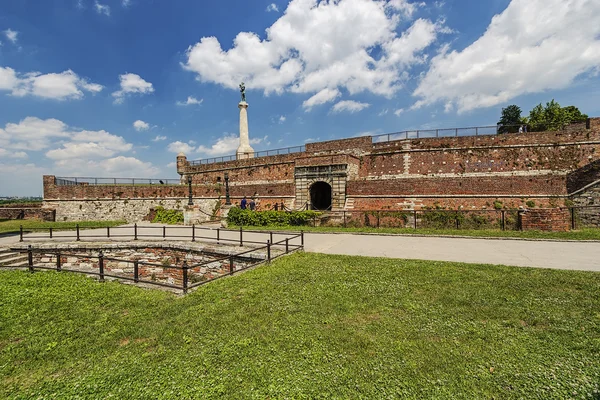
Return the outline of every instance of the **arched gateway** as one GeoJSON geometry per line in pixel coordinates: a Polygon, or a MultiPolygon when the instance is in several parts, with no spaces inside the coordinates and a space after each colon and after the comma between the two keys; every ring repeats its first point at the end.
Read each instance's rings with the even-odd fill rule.
{"type": "Polygon", "coordinates": [[[330,184],[326,182],[322,181],[318,181],[313,183],[310,187],[310,208],[314,210],[318,210],[322,211],[331,209],[332,203],[332,188],[330,184]]]}

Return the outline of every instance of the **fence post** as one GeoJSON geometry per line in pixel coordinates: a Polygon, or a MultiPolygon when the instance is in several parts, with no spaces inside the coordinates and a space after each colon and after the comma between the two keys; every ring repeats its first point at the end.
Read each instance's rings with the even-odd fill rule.
{"type": "Polygon", "coordinates": [[[187,261],[184,260],[182,267],[183,277],[183,293],[186,294],[187,294],[188,281],[188,268],[187,261]]]}
{"type": "Polygon", "coordinates": [[[57,257],[56,264],[56,268],[59,273],[62,269],[61,262],[61,256],[59,251],[56,255],[57,257]]]}
{"type": "Polygon", "coordinates": [[[167,226],[163,225],[163,238],[166,238],[166,227],[167,226]]]}
{"type": "Polygon", "coordinates": [[[303,250],[304,248],[304,232],[305,231],[301,230],[301,246],[303,250]]]}
{"type": "Polygon", "coordinates": [[[102,251],[101,249],[98,256],[99,260],[99,271],[100,277],[99,281],[102,282],[104,282],[104,256],[102,251]]]}
{"type": "Polygon", "coordinates": [[[220,228],[217,228],[217,244],[220,244],[220,228]]]}
{"type": "Polygon", "coordinates": [[[195,224],[193,224],[192,227],[192,242],[195,242],[195,224]]]}
{"type": "Polygon", "coordinates": [[[414,228],[416,231],[417,227],[417,210],[413,210],[414,224],[414,228]]]}
{"type": "Polygon", "coordinates": [[[134,240],[138,240],[137,231],[137,223],[134,223],[134,240]]]}
{"type": "Polygon", "coordinates": [[[380,211],[377,211],[377,229],[381,228],[380,227],[380,211]]]}
{"type": "Polygon", "coordinates": [[[243,230],[241,226],[240,227],[240,246],[243,246],[243,230]]]}
{"type": "Polygon", "coordinates": [[[76,224],[76,241],[80,241],[80,233],[79,224],[76,224]]]}
{"type": "Polygon", "coordinates": [[[139,262],[140,261],[136,260],[134,262],[134,282],[137,283],[139,282],[139,262]]]}
{"type": "Polygon", "coordinates": [[[107,238],[110,238],[110,228],[111,227],[107,226],[107,238]]]}
{"type": "Polygon", "coordinates": [[[267,241],[267,259],[270,264],[271,261],[271,242],[269,241],[267,241]]]}
{"type": "Polygon", "coordinates": [[[234,257],[232,256],[230,256],[229,261],[229,272],[231,276],[234,272],[234,257]]]}
{"type": "Polygon", "coordinates": [[[505,212],[503,209],[501,212],[501,223],[502,231],[505,231],[505,212]]]}
{"type": "Polygon", "coordinates": [[[32,246],[30,245],[28,245],[28,264],[29,272],[33,273],[34,272],[33,265],[33,253],[32,246]]]}
{"type": "Polygon", "coordinates": [[[455,216],[456,228],[458,230],[460,229],[459,222],[459,217],[458,212],[455,216]]]}
{"type": "Polygon", "coordinates": [[[272,244],[273,242],[273,233],[272,231],[268,232],[270,233],[270,239],[269,239],[272,244]]]}
{"type": "Polygon", "coordinates": [[[346,211],[343,211],[343,225],[345,229],[346,227],[346,211]]]}
{"type": "Polygon", "coordinates": [[[23,227],[24,226],[20,225],[20,240],[18,241],[23,242],[23,227]]]}
{"type": "Polygon", "coordinates": [[[571,207],[570,211],[571,217],[571,229],[574,230],[576,229],[575,209],[575,207],[571,207]]]}
{"type": "Polygon", "coordinates": [[[51,226],[49,229],[49,234],[51,240],[53,237],[53,229],[51,226]]]}
{"type": "Polygon", "coordinates": [[[289,252],[289,238],[286,238],[285,241],[285,251],[287,255],[289,252]]]}

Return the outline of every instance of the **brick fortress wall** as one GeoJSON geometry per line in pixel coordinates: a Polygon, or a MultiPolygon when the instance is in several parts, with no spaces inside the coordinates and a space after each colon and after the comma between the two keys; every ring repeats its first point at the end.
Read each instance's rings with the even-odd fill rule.
{"type": "MultiPolygon", "coordinates": [[[[593,182],[597,175],[597,170],[588,166],[600,162],[600,118],[592,118],[588,124],[589,128],[583,126],[573,127],[565,131],[477,136],[409,139],[377,143],[370,137],[363,137],[307,144],[302,152],[207,164],[192,165],[183,154],[177,157],[177,172],[183,176],[191,174],[193,178],[193,196],[200,201],[207,200],[225,202],[224,175],[228,173],[232,200],[237,203],[241,197],[257,194],[262,208],[270,208],[275,203],[288,202],[306,198],[309,185],[316,180],[325,179],[322,171],[310,180],[304,172],[321,171],[327,165],[342,166],[343,170],[337,180],[330,181],[335,191],[334,207],[343,208],[345,199],[351,199],[355,209],[416,209],[437,205],[450,208],[485,208],[500,200],[505,207],[519,207],[532,200],[540,207],[563,206],[571,193],[570,188],[583,187],[593,182]],[[302,185],[296,175],[299,171],[303,171],[302,185]]],[[[151,202],[186,200],[188,191],[187,185],[168,185],[134,186],[118,185],[96,186],[90,185],[56,186],[51,175],[44,178],[44,198],[47,204],[79,201],[88,202],[140,201],[151,202]]]]}

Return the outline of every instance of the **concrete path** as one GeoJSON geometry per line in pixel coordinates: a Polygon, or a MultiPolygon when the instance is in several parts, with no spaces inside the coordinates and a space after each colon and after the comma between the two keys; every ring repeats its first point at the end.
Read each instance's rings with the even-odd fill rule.
{"type": "MultiPolygon", "coordinates": [[[[427,237],[305,233],[305,251],[310,252],[346,255],[356,255],[380,257],[493,264],[576,270],[600,271],[600,242],[576,242],[476,239],[427,237]]],[[[167,226],[162,239],[163,226],[155,224],[140,224],[137,229],[139,240],[180,240],[190,241],[192,236],[191,227],[167,226]]],[[[107,229],[80,230],[81,240],[116,241],[133,239],[134,229],[132,224],[116,228],[110,228],[111,239],[107,239],[107,229]]],[[[216,243],[217,231],[220,240],[229,244],[239,243],[239,231],[217,230],[217,226],[204,226],[195,229],[196,241],[216,243]]],[[[265,245],[271,238],[269,232],[243,232],[243,244],[265,245]]],[[[53,241],[75,241],[74,231],[53,232],[53,241]]],[[[48,232],[42,233],[25,234],[25,243],[49,240],[48,232]]],[[[0,238],[0,248],[19,243],[19,236],[0,238]]],[[[291,238],[295,233],[273,234],[273,242],[284,241],[286,237],[291,238]]],[[[300,245],[300,238],[288,239],[290,246],[300,245]]]]}

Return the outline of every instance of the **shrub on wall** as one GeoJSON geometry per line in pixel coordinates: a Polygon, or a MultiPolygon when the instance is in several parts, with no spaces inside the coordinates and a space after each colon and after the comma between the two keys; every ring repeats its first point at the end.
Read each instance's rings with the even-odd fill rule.
{"type": "Polygon", "coordinates": [[[175,224],[180,224],[184,222],[184,217],[182,211],[174,210],[167,210],[160,206],[155,209],[156,214],[152,222],[158,223],[175,224]]]}
{"type": "Polygon", "coordinates": [[[313,211],[259,211],[243,210],[234,206],[229,212],[227,218],[227,223],[239,226],[285,226],[290,225],[297,226],[308,225],[314,218],[319,216],[320,213],[313,211]]]}

